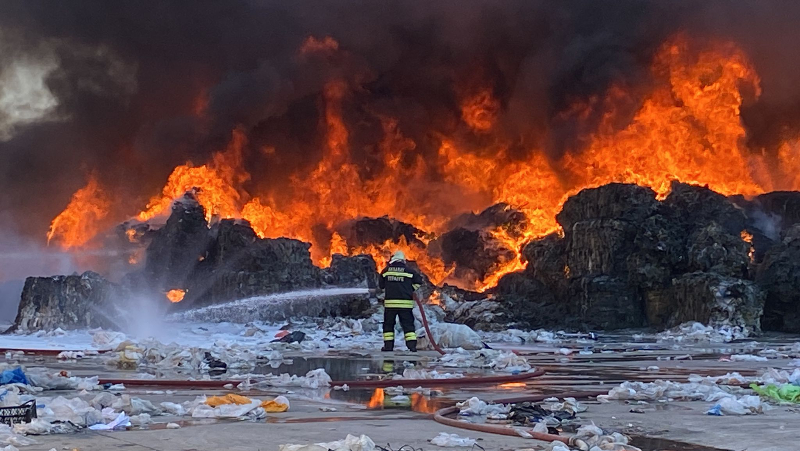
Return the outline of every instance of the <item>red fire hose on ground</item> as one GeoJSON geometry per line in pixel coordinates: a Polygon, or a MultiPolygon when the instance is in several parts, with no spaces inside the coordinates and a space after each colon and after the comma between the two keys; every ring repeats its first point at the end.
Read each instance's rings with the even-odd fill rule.
{"type": "Polygon", "coordinates": [[[439,347],[434,338],[430,330],[424,308],[420,300],[420,297],[415,294],[414,298],[418,307],[421,315],[423,325],[426,331],[427,337],[433,348],[436,351],[441,355],[445,355],[445,352],[439,347]]]}

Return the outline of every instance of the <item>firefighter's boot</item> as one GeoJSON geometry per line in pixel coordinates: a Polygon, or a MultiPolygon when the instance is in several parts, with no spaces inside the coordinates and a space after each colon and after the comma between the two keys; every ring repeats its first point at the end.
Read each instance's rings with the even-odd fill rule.
{"type": "Polygon", "coordinates": [[[381,350],[381,351],[386,352],[392,352],[394,348],[394,342],[392,339],[391,341],[387,340],[385,342],[384,340],[384,345],[381,350]]]}
{"type": "Polygon", "coordinates": [[[417,340],[410,340],[406,342],[407,347],[410,352],[417,352],[417,340]]]}

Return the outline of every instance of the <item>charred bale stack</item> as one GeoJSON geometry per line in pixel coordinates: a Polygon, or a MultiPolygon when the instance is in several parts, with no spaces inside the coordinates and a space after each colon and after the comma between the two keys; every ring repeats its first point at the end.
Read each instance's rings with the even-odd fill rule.
{"type": "Polygon", "coordinates": [[[568,286],[567,295],[570,300],[568,313],[590,328],[612,329],[644,326],[645,322],[644,304],[637,290],[628,283],[628,259],[636,252],[635,239],[645,220],[657,211],[658,203],[651,189],[634,185],[610,184],[596,189],[584,190],[567,200],[557,218],[564,231],[568,286]]]}
{"type": "Polygon", "coordinates": [[[26,280],[14,325],[7,331],[37,331],[41,330],[95,328],[114,328],[120,319],[114,301],[120,297],[120,287],[108,281],[96,273],[88,271],[80,275],[42,277],[30,277],[26,280]]]}
{"type": "Polygon", "coordinates": [[[588,329],[614,329],[646,326],[666,328],[688,321],[734,326],[753,331],[761,330],[759,320],[764,303],[764,292],[751,279],[750,245],[741,238],[747,222],[744,211],[727,198],[706,188],[674,182],[670,195],[660,203],[651,189],[629,184],[611,184],[582,191],[567,200],[557,219],[563,230],[563,237],[552,235],[530,242],[523,251],[529,266],[523,271],[503,277],[495,293],[510,304],[518,322],[536,326],[559,325],[588,329]]]}
{"type": "Polygon", "coordinates": [[[783,239],[768,251],[758,269],[756,279],[760,286],[764,287],[767,293],[763,322],[765,329],[796,333],[800,332],[800,224],[796,224],[783,233],[783,239]]]}
{"type": "Polygon", "coordinates": [[[378,287],[378,271],[376,263],[371,255],[358,255],[350,257],[339,254],[334,254],[329,268],[323,270],[323,281],[330,285],[342,287],[361,287],[374,288],[378,287]]]}
{"type": "Polygon", "coordinates": [[[282,238],[276,239],[260,239],[246,222],[225,219],[209,227],[203,207],[189,194],[173,204],[172,213],[164,226],[155,233],[147,249],[144,276],[156,289],[164,292],[174,289],[186,290],[186,299],[180,303],[179,308],[211,304],[259,295],[302,288],[316,287],[320,285],[320,272],[311,261],[308,244],[300,241],[282,238]]]}

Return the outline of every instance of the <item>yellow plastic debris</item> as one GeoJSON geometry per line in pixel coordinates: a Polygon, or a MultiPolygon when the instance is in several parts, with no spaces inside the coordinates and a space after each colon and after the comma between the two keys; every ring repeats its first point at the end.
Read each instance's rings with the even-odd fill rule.
{"type": "Polygon", "coordinates": [[[270,400],[262,402],[261,406],[266,412],[270,413],[274,413],[285,412],[288,410],[289,406],[286,404],[281,403],[274,400],[270,400]]]}
{"type": "Polygon", "coordinates": [[[229,394],[222,396],[213,396],[206,399],[206,404],[212,407],[216,407],[222,405],[231,404],[244,405],[252,403],[252,400],[246,397],[240,395],[234,394],[229,394]]]}

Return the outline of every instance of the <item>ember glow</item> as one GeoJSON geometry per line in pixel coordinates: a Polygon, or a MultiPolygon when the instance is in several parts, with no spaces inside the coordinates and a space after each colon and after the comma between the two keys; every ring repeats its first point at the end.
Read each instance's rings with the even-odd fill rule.
{"type": "Polygon", "coordinates": [[[167,292],[166,295],[167,298],[170,302],[175,303],[181,302],[185,298],[186,291],[181,289],[172,289],[167,292]]]}
{"type": "Polygon", "coordinates": [[[753,243],[753,235],[745,230],[743,230],[740,235],[742,240],[748,244],[749,246],[748,256],[749,256],[751,262],[755,262],[755,249],[753,243]]]}
{"type": "MultiPolygon", "coordinates": [[[[439,145],[435,158],[423,155],[397,119],[378,112],[368,113],[381,130],[365,158],[353,140],[355,123],[345,114],[365,93],[358,81],[338,75],[327,82],[318,94],[322,140],[318,160],[307,170],[292,172],[288,184],[263,188],[258,176],[244,169],[250,137],[244,127],[234,128],[228,145],[201,164],[188,162],[175,168],[161,191],[134,217],[142,222],[165,216],[173,200],[192,190],[211,219],[236,218],[248,220],[258,235],[265,238],[291,237],[312,243],[312,257],[319,266],[329,265],[333,254],[371,254],[382,267],[393,250],[401,249],[436,283],[449,282],[480,291],[495,285],[502,275],[524,268],[520,248],[530,240],[560,229],[554,217],[567,197],[582,189],[612,182],[635,183],[653,188],[662,199],[673,180],[704,185],[723,194],[755,195],[774,189],[800,189],[800,155],[796,141],[786,141],[772,158],[746,149],[741,107],[746,100],[755,101],[761,93],[760,79],[748,57],[731,41],[693,43],[688,36],[678,35],[663,44],[651,62],[649,90],[629,116],[614,105],[632,104],[633,93],[623,84],[612,85],[602,94],[579,100],[561,113],[564,118],[580,120],[604,112],[581,150],[568,151],[556,158],[535,147],[526,149],[522,158],[496,130],[505,103],[490,86],[451,87],[460,100],[458,118],[472,135],[449,135],[432,127],[429,134],[439,145]],[[486,231],[496,246],[508,250],[485,277],[453,280],[454,268],[428,247],[437,237],[447,231],[452,217],[467,210],[477,211],[499,202],[524,212],[528,220],[521,231],[512,232],[501,225],[486,231]],[[402,239],[364,245],[349,244],[339,229],[350,220],[385,215],[428,232],[415,244],[402,239]]],[[[54,219],[47,240],[67,249],[83,246],[101,231],[96,223],[107,216],[111,204],[93,177],[85,187],[76,192],[66,209],[54,219]]],[[[309,36],[297,51],[305,59],[336,56],[345,59],[350,55],[332,36],[309,36]]],[[[208,107],[205,90],[195,103],[191,114],[202,114],[208,107]]],[[[263,154],[274,158],[275,148],[263,154]]]]}

